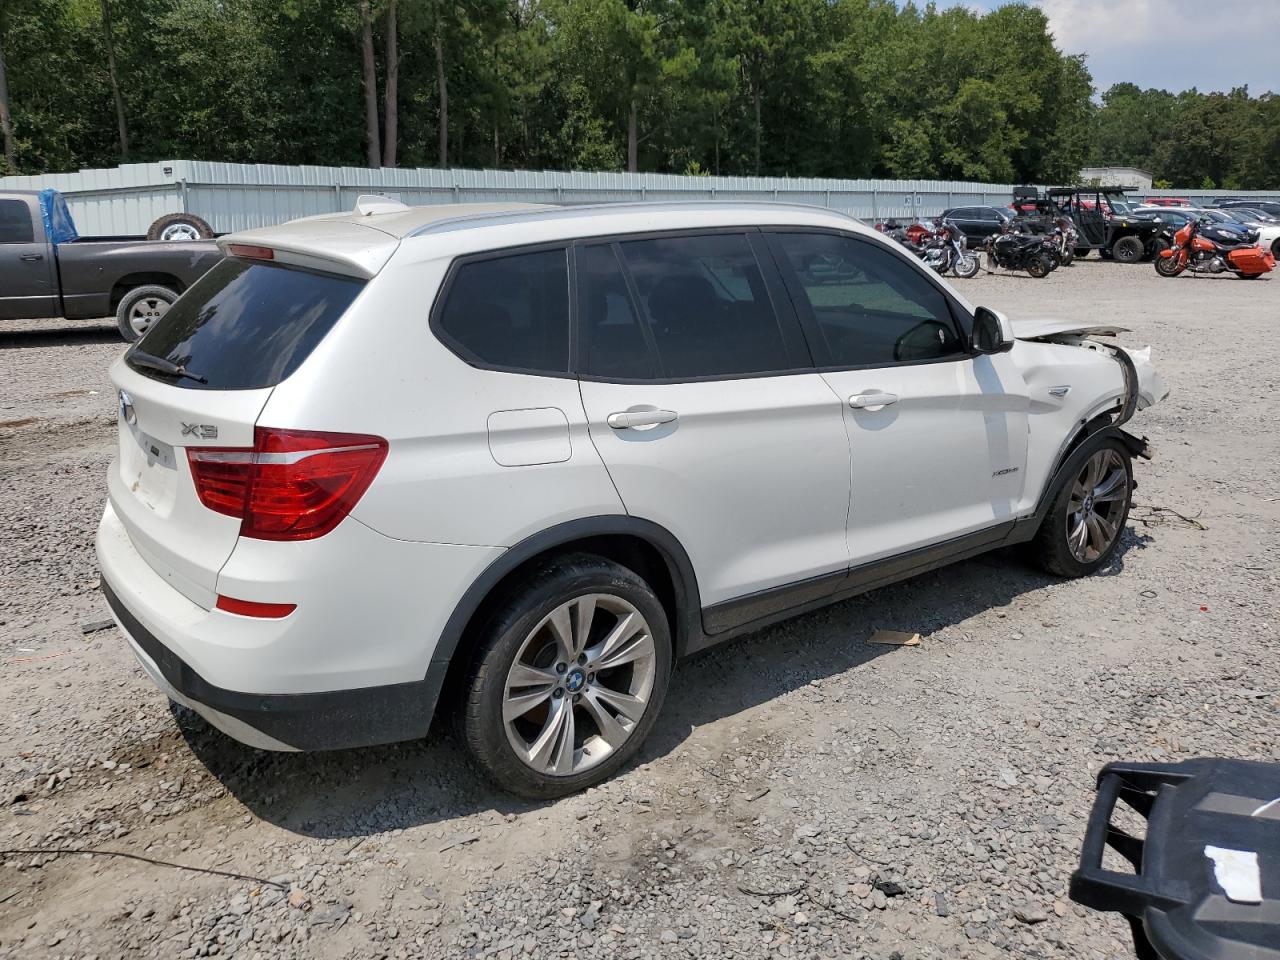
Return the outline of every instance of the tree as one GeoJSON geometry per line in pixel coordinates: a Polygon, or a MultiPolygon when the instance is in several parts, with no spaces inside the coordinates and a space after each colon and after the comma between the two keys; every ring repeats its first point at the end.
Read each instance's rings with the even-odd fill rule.
{"type": "Polygon", "coordinates": [[[122,160],[127,160],[129,153],[129,140],[124,103],[120,89],[117,73],[112,25],[109,0],[101,0],[102,27],[111,88],[116,111],[120,154],[122,160]]]}
{"type": "Polygon", "coordinates": [[[384,128],[383,137],[384,143],[383,166],[395,168],[397,159],[398,133],[398,74],[399,64],[397,10],[397,0],[389,0],[385,16],[385,55],[384,128]]]}
{"type": "Polygon", "coordinates": [[[370,0],[359,0],[360,43],[361,47],[365,113],[365,131],[367,155],[367,165],[372,168],[380,167],[381,160],[377,98],[377,86],[370,0]]]}
{"type": "Polygon", "coordinates": [[[3,34],[3,20],[0,18],[0,134],[3,138],[3,155],[8,172],[16,172],[16,149],[10,112],[8,88],[5,65],[3,34]]]}

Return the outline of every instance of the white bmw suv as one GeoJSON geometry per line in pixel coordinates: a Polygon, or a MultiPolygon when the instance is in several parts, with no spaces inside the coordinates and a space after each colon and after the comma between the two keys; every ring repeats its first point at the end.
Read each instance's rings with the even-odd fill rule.
{"type": "Polygon", "coordinates": [[[110,369],[120,397],[119,444],[97,542],[104,594],[144,669],[167,694],[244,744],[271,749],[336,749],[420,737],[446,712],[478,764],[504,788],[533,798],[562,795],[607,778],[633,755],[658,716],[674,663],[695,651],[794,614],[996,547],[1025,542],[1053,574],[1078,577],[1106,563],[1118,544],[1133,490],[1131,459],[1147,448],[1120,425],[1165,393],[1145,351],[1124,351],[1095,338],[1116,329],[1044,321],[1017,328],[995,311],[974,307],[910,256],[853,220],[826,210],[763,204],[408,207],[363,197],[356,210],[223,237],[225,257],[110,369]]]}

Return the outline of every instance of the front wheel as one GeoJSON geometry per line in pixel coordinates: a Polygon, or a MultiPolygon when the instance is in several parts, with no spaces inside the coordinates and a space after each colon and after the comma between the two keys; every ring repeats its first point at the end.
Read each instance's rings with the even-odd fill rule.
{"type": "Polygon", "coordinates": [[[1118,440],[1108,439],[1097,446],[1075,474],[1068,478],[1056,496],[1031,546],[1033,557],[1048,573],[1073,578],[1091,574],[1103,566],[1116,550],[1128,515],[1133,487],[1132,463],[1127,450],[1118,440]]]}
{"type": "Polygon", "coordinates": [[[156,285],[148,285],[129,290],[119,302],[116,316],[118,328],[123,338],[129,342],[135,341],[145,334],[162,318],[179,295],[172,288],[156,285]]]}
{"type": "Polygon", "coordinates": [[[665,610],[648,584],[631,570],[594,555],[574,555],[553,560],[533,574],[503,602],[480,637],[465,687],[465,701],[458,718],[460,736],[480,768],[503,789],[528,798],[547,799],[568,795],[607,779],[634,755],[652,727],[664,699],[671,668],[671,637],[665,610]]]}
{"type": "Polygon", "coordinates": [[[960,278],[967,279],[974,277],[980,271],[980,263],[977,254],[967,253],[964,255],[956,258],[953,264],[953,271],[956,276],[960,278]]]}
{"type": "Polygon", "coordinates": [[[1075,257],[1083,259],[1088,257],[1090,252],[1090,247],[1077,247],[1073,252],[1075,257]]]}
{"type": "Polygon", "coordinates": [[[1040,279],[1045,277],[1052,271],[1053,266],[1047,257],[1037,255],[1030,260],[1026,267],[1028,273],[1034,278],[1040,279]]]}
{"type": "Polygon", "coordinates": [[[1175,277],[1182,273],[1185,269],[1185,265],[1178,256],[1172,255],[1167,257],[1157,256],[1154,261],[1155,270],[1160,276],[1167,277],[1175,277]]]}

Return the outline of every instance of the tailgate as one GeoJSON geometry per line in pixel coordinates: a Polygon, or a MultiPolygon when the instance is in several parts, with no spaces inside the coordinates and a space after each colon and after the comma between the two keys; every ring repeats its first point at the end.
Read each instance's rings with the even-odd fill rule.
{"type": "Polygon", "coordinates": [[[190,600],[208,609],[215,604],[217,574],[230,555],[239,537],[240,520],[206,508],[197,496],[186,455],[187,446],[252,448],[255,423],[272,388],[238,391],[191,390],[153,380],[130,369],[121,358],[111,368],[111,378],[120,391],[119,455],[109,468],[109,498],[136,549],[150,566],[190,600]]]}

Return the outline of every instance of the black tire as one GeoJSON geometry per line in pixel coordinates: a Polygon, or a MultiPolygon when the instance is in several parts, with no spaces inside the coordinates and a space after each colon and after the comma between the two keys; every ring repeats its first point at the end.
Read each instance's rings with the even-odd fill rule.
{"type": "Polygon", "coordinates": [[[583,554],[557,558],[538,568],[500,602],[479,635],[462,690],[463,700],[455,718],[459,737],[482,772],[506,791],[531,799],[549,799],[572,794],[609,778],[633,757],[649,733],[661,709],[671,672],[672,644],[666,611],[648,584],[633,571],[598,556],[583,554]],[[508,675],[526,640],[550,613],[566,602],[588,594],[604,594],[619,598],[634,607],[646,620],[653,641],[655,674],[644,712],[625,741],[596,764],[576,774],[554,775],[535,770],[519,757],[509,741],[502,713],[508,675]]]}
{"type": "Polygon", "coordinates": [[[1165,277],[1176,277],[1182,273],[1185,269],[1185,265],[1181,264],[1177,258],[1173,257],[1163,257],[1157,256],[1154,261],[1154,268],[1159,275],[1165,277]]]}
{"type": "Polygon", "coordinates": [[[977,253],[971,252],[965,257],[956,259],[952,266],[952,271],[957,278],[968,279],[977,275],[981,268],[979,258],[977,253]]]}
{"type": "Polygon", "coordinates": [[[1067,478],[1055,495],[1050,508],[1036,536],[1028,546],[1033,560],[1046,571],[1059,577],[1074,578],[1092,574],[1105,565],[1114,553],[1122,537],[1131,502],[1133,489],[1132,460],[1128,451],[1120,441],[1111,438],[1090,444],[1090,452],[1079,472],[1067,478]],[[1085,560],[1076,556],[1068,541],[1069,523],[1074,522],[1069,510],[1076,481],[1085,476],[1093,456],[1101,454],[1105,451],[1111,451],[1118,455],[1120,467],[1124,474],[1124,493],[1121,499],[1107,505],[1115,508],[1114,514],[1108,514],[1107,521],[1115,524],[1115,533],[1108,546],[1095,557],[1085,560]]]}
{"type": "Polygon", "coordinates": [[[1171,248],[1171,243],[1162,237],[1158,237],[1150,243],[1148,250],[1148,256],[1153,259],[1158,258],[1160,253],[1171,248]]]}
{"type": "Polygon", "coordinates": [[[119,302],[116,315],[118,328],[123,338],[128,342],[134,342],[148,330],[168,309],[179,296],[178,292],[168,287],[157,285],[147,285],[130,289],[119,302]]]}
{"type": "Polygon", "coordinates": [[[1061,265],[1068,266],[1072,264],[1076,255],[1072,249],[1068,248],[1061,256],[1061,265]]]}
{"type": "Polygon", "coordinates": [[[148,240],[159,241],[188,241],[202,239],[212,239],[215,235],[209,224],[200,217],[186,213],[175,213],[162,216],[152,223],[146,235],[148,240]]]}
{"type": "Polygon", "coordinates": [[[1255,280],[1260,278],[1264,274],[1260,273],[1245,273],[1241,272],[1236,274],[1240,279],[1249,280],[1255,280]]]}
{"type": "Polygon", "coordinates": [[[1271,251],[1273,256],[1280,262],[1280,238],[1278,238],[1271,244],[1271,251]]]}
{"type": "Polygon", "coordinates": [[[1040,279],[1046,277],[1052,271],[1053,267],[1051,262],[1048,258],[1041,255],[1037,255],[1030,260],[1026,267],[1028,273],[1034,278],[1040,279]]]}
{"type": "Polygon", "coordinates": [[[1141,240],[1135,236],[1125,236],[1116,240],[1111,247],[1112,257],[1119,263],[1134,263],[1141,259],[1144,253],[1144,246],[1141,240]]]}
{"type": "Polygon", "coordinates": [[[1077,247],[1074,251],[1074,257],[1082,259],[1088,257],[1091,251],[1089,247],[1077,247]]]}

